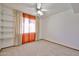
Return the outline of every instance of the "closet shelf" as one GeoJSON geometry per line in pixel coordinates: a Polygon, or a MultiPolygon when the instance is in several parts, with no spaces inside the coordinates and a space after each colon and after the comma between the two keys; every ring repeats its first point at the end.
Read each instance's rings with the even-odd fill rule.
{"type": "Polygon", "coordinates": [[[1,37],[0,39],[4,40],[5,39],[14,39],[16,37],[1,37]]]}
{"type": "Polygon", "coordinates": [[[0,27],[2,28],[6,28],[4,29],[9,28],[13,28],[14,30],[14,27],[10,26],[12,27],[8,26],[1,25],[0,27]]]}
{"type": "Polygon", "coordinates": [[[7,20],[1,19],[0,22],[11,22],[12,23],[16,21],[14,20],[7,20]]]}

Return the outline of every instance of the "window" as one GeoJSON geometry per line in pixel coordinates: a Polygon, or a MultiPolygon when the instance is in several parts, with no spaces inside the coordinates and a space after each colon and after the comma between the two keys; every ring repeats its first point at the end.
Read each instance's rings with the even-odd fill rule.
{"type": "Polygon", "coordinates": [[[36,32],[35,28],[36,30],[35,25],[36,22],[35,21],[35,16],[30,15],[23,13],[23,19],[21,23],[22,25],[21,30],[22,38],[22,42],[23,44],[28,42],[35,41],[36,32]]]}

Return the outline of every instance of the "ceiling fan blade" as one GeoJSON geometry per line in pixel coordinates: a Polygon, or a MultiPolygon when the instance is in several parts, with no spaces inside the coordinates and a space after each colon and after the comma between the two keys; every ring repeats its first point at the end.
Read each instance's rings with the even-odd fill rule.
{"type": "Polygon", "coordinates": [[[46,9],[41,9],[41,11],[49,11],[46,9]]]}
{"type": "Polygon", "coordinates": [[[37,3],[37,9],[41,9],[41,3],[37,3]]]}

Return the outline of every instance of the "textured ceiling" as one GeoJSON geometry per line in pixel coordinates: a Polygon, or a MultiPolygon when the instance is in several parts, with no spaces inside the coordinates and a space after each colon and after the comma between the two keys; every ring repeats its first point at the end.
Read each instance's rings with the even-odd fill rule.
{"type": "Polygon", "coordinates": [[[77,14],[79,13],[79,3],[75,3],[71,4],[71,5],[74,13],[77,14]]]}
{"type": "MultiPolygon", "coordinates": [[[[61,12],[68,10],[71,8],[70,4],[66,3],[42,3],[42,8],[49,10],[45,12],[44,11],[44,16],[41,17],[48,17],[52,15],[54,15],[61,12]]],[[[36,3],[9,3],[11,4],[8,3],[3,4],[6,5],[9,7],[14,8],[12,9],[17,9],[18,10],[29,14],[36,15],[36,3]]]]}
{"type": "Polygon", "coordinates": [[[71,9],[71,8],[70,4],[66,3],[52,3],[48,4],[43,4],[42,8],[44,8],[48,10],[49,11],[45,12],[45,16],[48,17],[52,15],[54,15],[61,12],[71,9]]]}
{"type": "Polygon", "coordinates": [[[4,3],[4,5],[5,5],[12,8],[17,10],[23,12],[34,15],[34,14],[36,11],[35,6],[36,8],[36,4],[30,3],[4,3]]]}

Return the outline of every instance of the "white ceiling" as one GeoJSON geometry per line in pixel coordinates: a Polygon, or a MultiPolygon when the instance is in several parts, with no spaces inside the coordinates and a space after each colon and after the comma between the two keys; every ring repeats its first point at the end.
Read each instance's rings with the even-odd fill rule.
{"type": "Polygon", "coordinates": [[[79,3],[75,3],[71,4],[71,5],[74,13],[77,14],[79,13],[79,3]]]}
{"type": "MultiPolygon", "coordinates": [[[[68,10],[71,8],[70,4],[66,3],[42,3],[42,8],[49,10],[45,12],[44,11],[44,16],[41,17],[48,17],[52,15],[54,15],[61,12],[68,10]]],[[[3,5],[7,5],[7,6],[20,11],[33,15],[36,15],[36,3],[6,3],[3,5]]]]}
{"type": "Polygon", "coordinates": [[[17,10],[23,12],[34,15],[34,14],[36,11],[35,7],[36,5],[32,3],[4,3],[4,5],[5,5],[12,8],[17,10]]]}

